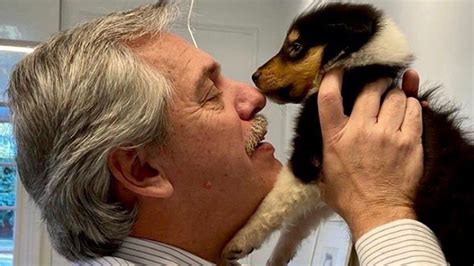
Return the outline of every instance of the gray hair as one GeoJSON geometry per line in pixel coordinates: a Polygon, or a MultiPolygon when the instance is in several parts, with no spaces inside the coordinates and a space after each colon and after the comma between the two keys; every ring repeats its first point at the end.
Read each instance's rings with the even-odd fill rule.
{"type": "Polygon", "coordinates": [[[109,254],[117,250],[123,239],[131,232],[137,210],[129,210],[114,200],[110,192],[111,174],[107,166],[107,155],[116,146],[141,146],[151,144],[164,144],[167,136],[167,106],[171,93],[170,83],[156,69],[139,59],[126,44],[143,37],[154,36],[165,30],[177,13],[176,5],[161,2],[125,12],[117,12],[54,35],[50,40],[38,47],[18,64],[12,73],[8,93],[18,151],[17,161],[20,178],[24,186],[41,211],[53,245],[60,254],[73,261],[109,254]]]}

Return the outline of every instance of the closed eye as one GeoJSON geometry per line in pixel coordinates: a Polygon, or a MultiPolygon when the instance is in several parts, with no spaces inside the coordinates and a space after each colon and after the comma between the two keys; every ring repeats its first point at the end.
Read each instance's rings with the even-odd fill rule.
{"type": "Polygon", "coordinates": [[[218,104],[220,105],[222,101],[222,97],[223,92],[218,88],[217,87],[213,81],[209,80],[205,83],[206,85],[205,94],[201,101],[201,106],[204,106],[208,104],[218,104]]]}
{"type": "Polygon", "coordinates": [[[220,98],[223,93],[220,91],[216,91],[218,92],[215,92],[211,94],[208,95],[210,96],[208,96],[206,101],[211,101],[220,99],[220,98]]]}

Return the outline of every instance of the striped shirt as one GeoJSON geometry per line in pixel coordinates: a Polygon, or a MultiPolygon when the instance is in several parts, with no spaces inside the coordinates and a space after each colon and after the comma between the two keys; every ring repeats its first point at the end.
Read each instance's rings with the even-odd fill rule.
{"type": "Polygon", "coordinates": [[[448,265],[435,235],[427,226],[417,221],[409,219],[398,220],[379,226],[365,234],[356,242],[355,247],[359,259],[360,265],[448,265]]]}
{"type": "Polygon", "coordinates": [[[118,265],[196,265],[216,265],[197,256],[176,247],[150,240],[131,237],[126,237],[120,249],[111,256],[101,257],[77,263],[80,265],[102,266],[118,265]]]}
{"type": "MultiPolygon", "coordinates": [[[[360,265],[447,265],[445,258],[441,250],[438,242],[432,231],[427,227],[417,221],[408,219],[404,219],[388,223],[375,228],[362,236],[355,244],[355,248],[359,259],[360,265]]],[[[118,251],[111,256],[92,259],[84,262],[76,263],[79,265],[92,265],[96,266],[107,265],[215,265],[179,248],[150,240],[127,237],[118,251]]]]}

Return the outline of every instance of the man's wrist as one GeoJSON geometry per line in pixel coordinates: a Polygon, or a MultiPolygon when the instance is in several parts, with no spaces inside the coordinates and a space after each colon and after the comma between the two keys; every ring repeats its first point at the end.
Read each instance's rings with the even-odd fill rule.
{"type": "Polygon", "coordinates": [[[356,217],[354,217],[347,222],[351,231],[353,240],[355,242],[362,236],[366,233],[375,228],[379,226],[396,220],[403,219],[411,219],[416,220],[416,215],[413,209],[408,207],[395,207],[393,208],[373,209],[369,211],[362,213],[356,217]]]}

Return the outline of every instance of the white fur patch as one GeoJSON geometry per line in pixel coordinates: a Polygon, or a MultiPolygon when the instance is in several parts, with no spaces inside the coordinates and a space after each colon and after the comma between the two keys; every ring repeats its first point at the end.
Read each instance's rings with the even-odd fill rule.
{"type": "Polygon", "coordinates": [[[388,17],[383,17],[381,20],[379,29],[368,43],[363,46],[357,51],[353,53],[347,58],[330,63],[324,67],[319,75],[317,75],[313,83],[313,87],[308,94],[307,97],[312,94],[318,92],[323,74],[332,69],[340,67],[347,69],[375,64],[392,65],[405,65],[407,66],[415,59],[410,49],[406,38],[393,21],[388,17]]]}
{"type": "Polygon", "coordinates": [[[411,63],[414,58],[411,52],[407,41],[405,37],[391,19],[385,16],[380,23],[380,30],[373,36],[371,40],[358,51],[352,54],[348,58],[339,61],[328,67],[332,68],[340,66],[347,68],[376,64],[393,65],[407,65],[411,63]]]}

